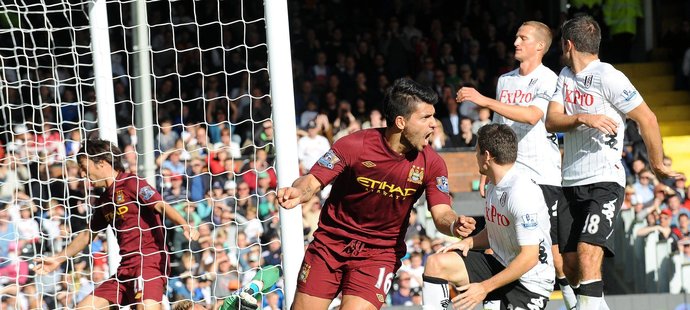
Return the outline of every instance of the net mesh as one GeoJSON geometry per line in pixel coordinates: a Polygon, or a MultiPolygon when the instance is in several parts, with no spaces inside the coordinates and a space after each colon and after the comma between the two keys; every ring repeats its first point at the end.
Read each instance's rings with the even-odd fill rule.
{"type": "MultiPolygon", "coordinates": [[[[169,301],[194,300],[210,308],[250,280],[256,271],[270,265],[280,265],[280,243],[275,195],[276,177],[273,162],[274,153],[263,7],[260,1],[147,1],[153,104],[153,126],[143,127],[136,120],[142,104],[134,99],[137,88],[133,12],[134,1],[112,1],[107,4],[115,107],[115,115],[98,115],[89,23],[89,1],[61,0],[47,1],[11,0],[0,2],[0,196],[0,294],[4,308],[73,308],[112,273],[107,264],[110,255],[104,230],[98,231],[92,244],[51,273],[41,276],[31,271],[36,257],[57,255],[82,231],[89,228],[96,198],[103,193],[82,176],[75,158],[84,138],[98,137],[98,119],[115,121],[118,129],[117,142],[123,154],[120,158],[126,172],[136,173],[141,167],[141,154],[155,153],[155,181],[151,184],[169,204],[200,232],[200,240],[191,242],[184,238],[181,227],[165,216],[162,225],[148,229],[131,228],[142,234],[159,228],[163,233],[171,269],[164,297],[169,301]],[[153,131],[155,145],[143,145],[143,131],[153,131]]],[[[282,299],[281,289],[277,289],[265,302],[282,299]]],[[[109,199],[117,205],[119,197],[114,191],[109,199]]],[[[137,179],[137,188],[146,187],[145,181],[137,179]]],[[[140,209],[137,217],[145,217],[140,209]]]]}

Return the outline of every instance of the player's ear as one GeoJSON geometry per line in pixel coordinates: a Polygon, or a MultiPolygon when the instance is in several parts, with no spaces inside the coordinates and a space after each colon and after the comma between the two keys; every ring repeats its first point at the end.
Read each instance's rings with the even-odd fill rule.
{"type": "Polygon", "coordinates": [[[402,130],[404,129],[406,125],[406,121],[404,117],[402,116],[397,116],[395,119],[395,125],[397,129],[402,130]]]}

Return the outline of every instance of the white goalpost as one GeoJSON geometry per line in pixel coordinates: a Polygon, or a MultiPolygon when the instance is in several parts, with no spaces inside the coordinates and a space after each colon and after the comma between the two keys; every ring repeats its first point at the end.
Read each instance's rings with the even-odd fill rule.
{"type": "Polygon", "coordinates": [[[116,237],[128,231],[100,230],[93,243],[52,273],[41,276],[31,271],[36,257],[59,254],[81,229],[89,229],[89,220],[99,206],[92,205],[101,192],[82,177],[75,157],[84,139],[99,137],[121,147],[124,169],[143,178],[191,224],[199,229],[201,236],[195,243],[183,238],[181,229],[165,217],[161,226],[149,228],[163,230],[171,269],[163,302],[167,307],[182,300],[193,301],[209,309],[218,308],[224,298],[251,280],[256,271],[278,264],[284,274],[274,288],[263,295],[264,303],[280,299],[285,310],[291,305],[304,249],[301,209],[282,210],[275,201],[276,188],[290,185],[299,175],[287,5],[285,0],[248,1],[56,0],[13,0],[0,2],[0,308],[31,309],[70,309],[117,270],[119,259],[116,237]]]}

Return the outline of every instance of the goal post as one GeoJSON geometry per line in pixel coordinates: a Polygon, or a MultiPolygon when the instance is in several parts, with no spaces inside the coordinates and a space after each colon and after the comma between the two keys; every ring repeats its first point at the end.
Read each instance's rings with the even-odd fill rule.
{"type": "MultiPolygon", "coordinates": [[[[275,139],[277,153],[278,187],[288,187],[299,176],[299,172],[294,101],[289,27],[287,5],[286,0],[265,0],[265,6],[266,26],[269,62],[273,116],[273,121],[277,129],[275,139]]],[[[283,264],[285,279],[286,306],[289,308],[292,303],[299,271],[304,255],[304,237],[302,227],[302,216],[301,205],[290,210],[280,209],[280,213],[283,251],[283,264]]]]}

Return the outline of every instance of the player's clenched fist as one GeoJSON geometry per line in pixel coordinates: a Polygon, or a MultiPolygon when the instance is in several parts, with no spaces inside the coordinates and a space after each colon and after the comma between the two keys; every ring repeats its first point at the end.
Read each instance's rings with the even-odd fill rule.
{"type": "Polygon", "coordinates": [[[453,232],[454,236],[465,238],[469,236],[474,230],[476,225],[476,221],[474,218],[465,216],[461,214],[456,221],[453,228],[453,232]]]}
{"type": "Polygon", "coordinates": [[[36,264],[33,269],[34,272],[39,275],[45,275],[50,273],[57,269],[63,261],[60,257],[44,257],[40,258],[35,259],[36,264]]]}
{"type": "Polygon", "coordinates": [[[279,189],[277,195],[278,201],[280,205],[284,208],[289,209],[293,208],[301,203],[301,191],[294,187],[285,187],[279,189]]]}

